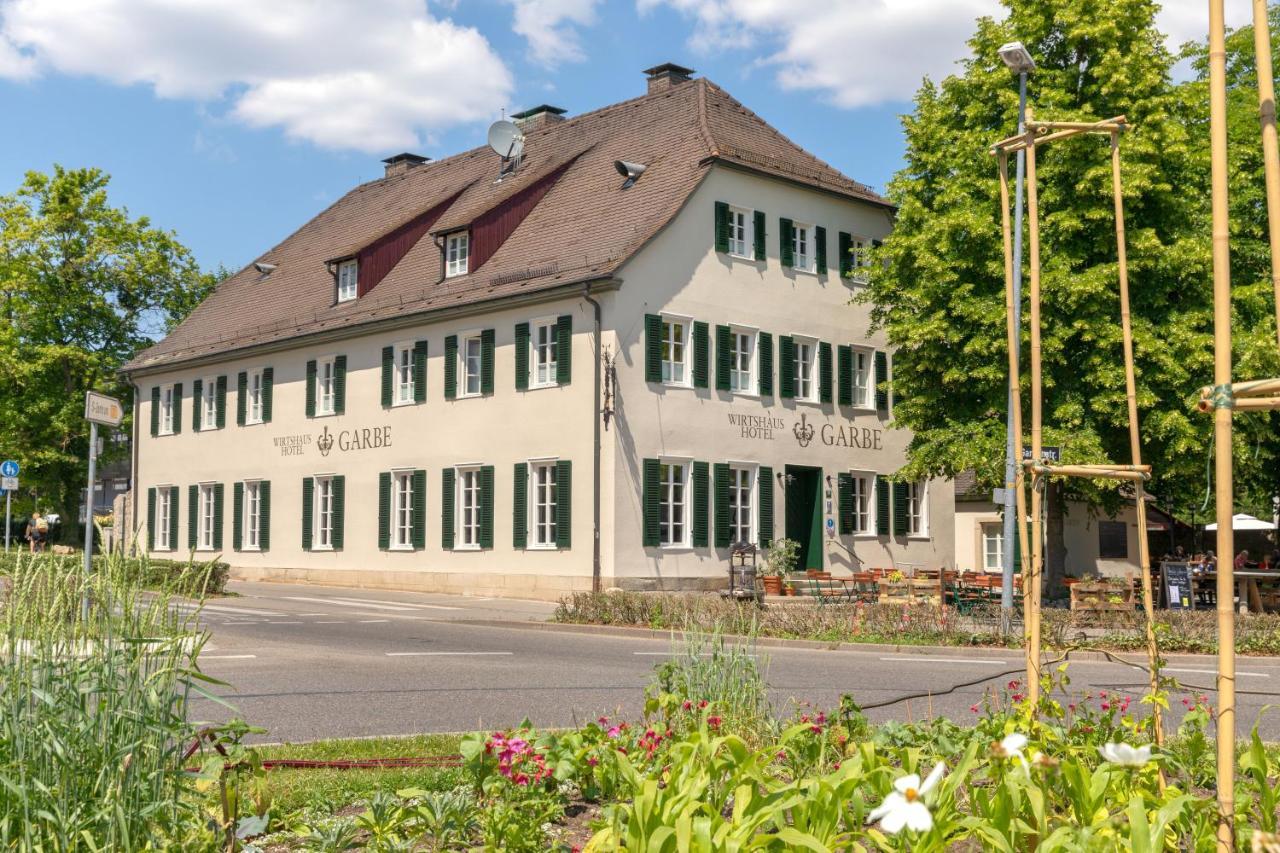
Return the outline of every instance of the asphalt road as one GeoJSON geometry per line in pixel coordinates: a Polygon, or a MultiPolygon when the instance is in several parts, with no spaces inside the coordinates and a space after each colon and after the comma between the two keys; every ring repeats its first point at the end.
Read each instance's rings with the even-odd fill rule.
{"type": "MultiPolygon", "coordinates": [[[[527,717],[539,726],[568,726],[606,713],[639,716],[644,688],[655,665],[672,652],[672,640],[532,628],[526,623],[546,621],[555,607],[539,602],[279,584],[233,583],[238,596],[210,602],[202,616],[212,638],[199,659],[204,672],[228,684],[215,690],[232,708],[200,698],[193,711],[203,721],[220,721],[236,715],[268,730],[259,740],[280,741],[469,730],[510,726],[527,717]]],[[[1020,655],[961,650],[929,653],[761,647],[755,650],[780,710],[794,699],[833,709],[843,692],[852,694],[875,721],[945,716],[962,723],[974,717],[971,707],[989,690],[1021,675],[1020,655]],[[904,701],[904,695],[931,694],[904,701]]],[[[1265,704],[1280,702],[1280,659],[1251,657],[1238,662],[1239,729],[1247,731],[1265,704]]],[[[1136,699],[1145,684],[1145,673],[1113,662],[1079,661],[1071,664],[1072,692],[1124,691],[1136,699]]],[[[1175,656],[1170,659],[1170,673],[1215,700],[1212,659],[1175,656]]],[[[1264,737],[1280,740],[1280,714],[1262,717],[1264,737]]],[[[1178,712],[1182,693],[1171,699],[1178,712]]]]}

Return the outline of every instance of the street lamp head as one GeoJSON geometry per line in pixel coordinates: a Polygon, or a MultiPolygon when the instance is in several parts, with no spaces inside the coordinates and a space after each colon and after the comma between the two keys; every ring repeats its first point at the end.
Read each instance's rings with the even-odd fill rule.
{"type": "Polygon", "coordinates": [[[999,48],[998,53],[1005,64],[1015,73],[1029,73],[1035,70],[1036,64],[1025,46],[1019,40],[1004,44],[999,48]]]}

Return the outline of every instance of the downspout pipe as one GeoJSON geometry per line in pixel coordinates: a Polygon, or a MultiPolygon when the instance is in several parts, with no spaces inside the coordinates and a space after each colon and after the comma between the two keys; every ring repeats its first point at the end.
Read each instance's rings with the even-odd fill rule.
{"type": "Polygon", "coordinates": [[[601,362],[602,358],[602,306],[590,293],[590,284],[584,286],[583,299],[594,308],[594,328],[596,348],[594,355],[594,405],[592,414],[593,428],[593,519],[592,588],[593,592],[600,592],[602,588],[601,543],[601,503],[602,495],[601,472],[602,441],[601,436],[602,382],[601,362]]]}
{"type": "MultiPolygon", "coordinates": [[[[137,521],[140,503],[139,490],[139,442],[141,389],[138,383],[130,376],[130,383],[133,393],[132,407],[133,411],[130,481],[130,498],[127,504],[131,511],[127,510],[127,516],[122,528],[120,545],[122,556],[128,556],[129,550],[128,544],[131,531],[135,533],[138,529],[137,521]]],[[[137,542],[135,537],[131,543],[136,554],[137,542]]]]}

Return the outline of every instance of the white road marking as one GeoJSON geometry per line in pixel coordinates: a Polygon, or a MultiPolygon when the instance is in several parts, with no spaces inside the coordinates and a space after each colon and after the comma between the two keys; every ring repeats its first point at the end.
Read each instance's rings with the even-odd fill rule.
{"type": "MultiPolygon", "coordinates": [[[[635,651],[632,655],[643,656],[682,657],[688,656],[681,652],[661,652],[635,651]]],[[[716,653],[699,653],[699,657],[711,657],[716,653]]],[[[748,654],[747,657],[757,657],[757,654],[748,654]]]]}
{"type": "MultiPolygon", "coordinates": [[[[317,621],[313,623],[318,625],[323,624],[327,625],[330,624],[345,624],[345,622],[341,620],[335,621],[317,621]]],[[[384,619],[379,621],[385,621],[384,619]]]]}
{"type": "Polygon", "coordinates": [[[368,619],[366,620],[359,620],[359,624],[381,623],[385,623],[391,621],[387,619],[368,619]]]}
{"type": "Polygon", "coordinates": [[[879,660],[889,662],[913,662],[946,663],[991,664],[1005,664],[1011,662],[998,659],[974,659],[939,657],[905,656],[901,657],[880,657],[879,660]]]}
{"type": "Polygon", "coordinates": [[[365,607],[375,610],[385,610],[407,612],[412,612],[415,608],[399,605],[370,604],[360,601],[352,601],[337,599],[326,599],[303,597],[290,597],[291,600],[304,601],[315,603],[323,603],[346,607],[365,607]]]}
{"type": "Polygon", "coordinates": [[[227,621],[220,624],[227,625],[236,625],[255,624],[259,624],[264,622],[267,620],[244,620],[242,621],[227,621]]]}
{"type": "MultiPolygon", "coordinates": [[[[1192,668],[1163,667],[1164,671],[1171,672],[1178,672],[1204,674],[1216,675],[1217,671],[1213,669],[1192,668]]],[[[1236,671],[1237,677],[1271,677],[1266,673],[1262,673],[1242,671],[1236,671]]]]}
{"type": "Polygon", "coordinates": [[[198,660],[219,660],[242,659],[252,659],[257,658],[255,654],[217,654],[213,655],[200,655],[198,660]]]}
{"type": "Polygon", "coordinates": [[[506,651],[442,651],[440,652],[430,651],[424,652],[387,652],[385,656],[511,656],[514,652],[506,651]]]}
{"type": "Polygon", "coordinates": [[[305,624],[301,621],[274,620],[268,620],[267,624],[285,624],[292,625],[305,624]]]}
{"type": "Polygon", "coordinates": [[[181,602],[175,602],[172,606],[194,612],[201,610],[212,613],[242,614],[258,616],[277,616],[286,614],[276,611],[241,608],[225,605],[206,604],[202,608],[197,605],[181,602]]]}
{"type": "Polygon", "coordinates": [[[334,597],[328,600],[336,602],[356,602],[373,606],[378,604],[411,609],[418,608],[456,611],[464,608],[460,607],[421,603],[347,597],[334,597]]]}

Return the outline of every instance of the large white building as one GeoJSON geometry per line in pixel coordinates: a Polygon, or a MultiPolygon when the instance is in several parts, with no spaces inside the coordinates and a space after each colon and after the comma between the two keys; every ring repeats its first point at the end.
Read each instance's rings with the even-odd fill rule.
{"type": "Polygon", "coordinates": [[[676,65],[648,70],[648,94],[571,119],[545,105],[520,115],[526,152],[513,173],[486,147],[434,162],[407,154],[388,159],[386,177],[357,187],[219,287],[184,323],[126,367],[135,388],[135,478],[138,512],[152,553],[221,553],[241,577],[545,597],[596,588],[705,588],[725,584],[731,542],[797,539],[804,567],[935,566],[952,561],[954,492],[946,483],[886,481],[901,466],[909,434],[890,428],[892,357],[856,296],[863,249],[890,232],[892,209],[885,200],[796,146],[714,84],[676,65]],[[643,166],[624,179],[618,161],[643,166]]]}

